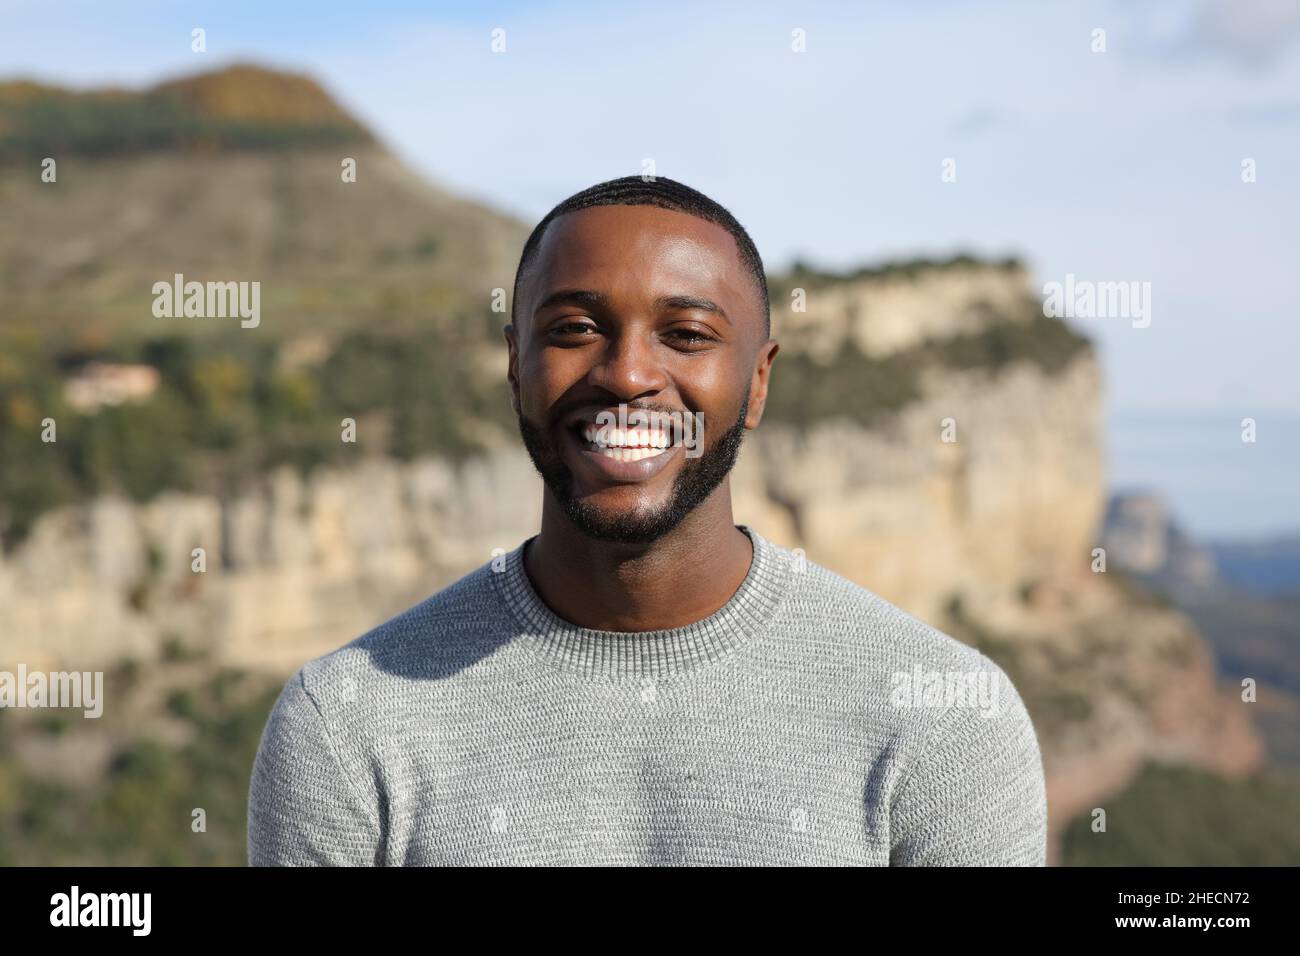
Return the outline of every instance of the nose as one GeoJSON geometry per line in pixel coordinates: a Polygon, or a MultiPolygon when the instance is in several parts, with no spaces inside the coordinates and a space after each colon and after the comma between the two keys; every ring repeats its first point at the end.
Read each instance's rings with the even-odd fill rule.
{"type": "Polygon", "coordinates": [[[604,390],[625,401],[647,394],[655,394],[667,388],[668,379],[657,354],[656,344],[652,337],[636,332],[624,332],[610,338],[597,362],[589,370],[587,378],[588,384],[604,390]]]}

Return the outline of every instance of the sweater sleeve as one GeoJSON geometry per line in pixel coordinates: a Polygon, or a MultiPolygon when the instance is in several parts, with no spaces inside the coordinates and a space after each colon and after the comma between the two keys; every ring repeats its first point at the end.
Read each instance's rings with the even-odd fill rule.
{"type": "Polygon", "coordinates": [[[380,861],[380,830],[373,812],[361,798],[342,765],[320,710],[307,691],[301,670],[286,683],[268,719],[254,763],[249,794],[248,825],[248,858],[250,866],[374,866],[380,861]]]}
{"type": "Polygon", "coordinates": [[[998,676],[997,708],[952,703],[935,725],[926,748],[906,776],[890,807],[891,866],[1044,866],[1046,861],[1047,813],[1044,775],[1037,736],[1021,697],[1003,671],[985,659],[998,676]]]}

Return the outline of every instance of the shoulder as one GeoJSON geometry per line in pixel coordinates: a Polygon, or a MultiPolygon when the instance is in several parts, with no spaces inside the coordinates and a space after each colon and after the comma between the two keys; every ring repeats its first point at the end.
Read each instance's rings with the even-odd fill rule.
{"type": "Polygon", "coordinates": [[[323,713],[339,713],[342,707],[374,696],[377,684],[410,679],[426,679],[450,676],[487,652],[483,635],[503,632],[505,623],[493,581],[493,562],[487,562],[421,601],[396,614],[341,647],[304,663],[290,679],[289,685],[297,684],[323,713]]]}
{"type": "Polygon", "coordinates": [[[824,693],[846,703],[848,724],[887,741],[885,766],[877,782],[883,804],[888,807],[892,863],[899,865],[1044,865],[1047,809],[1041,750],[1032,721],[1019,690],[1001,666],[980,651],[908,613],[877,594],[793,551],[775,550],[792,567],[782,614],[783,636],[799,650],[801,667],[815,670],[824,693]]]}
{"type": "Polygon", "coordinates": [[[780,653],[799,658],[798,666],[816,674],[820,687],[856,712],[868,715],[873,726],[889,728],[901,745],[900,757],[913,758],[939,738],[949,737],[973,746],[998,747],[1009,736],[1029,744],[1035,732],[1020,693],[1004,669],[981,651],[914,616],[872,591],[796,552],[773,545],[773,554],[791,567],[778,624],[781,634],[780,653]]]}
{"type": "Polygon", "coordinates": [[[890,670],[920,664],[932,666],[994,667],[998,666],[975,648],[953,637],[934,625],[924,622],[868,588],[830,570],[798,550],[788,549],[768,542],[773,554],[789,567],[783,611],[787,624],[814,634],[817,641],[840,647],[845,654],[874,662],[890,670]],[[801,622],[816,622],[816,628],[801,629],[796,626],[801,622]]]}

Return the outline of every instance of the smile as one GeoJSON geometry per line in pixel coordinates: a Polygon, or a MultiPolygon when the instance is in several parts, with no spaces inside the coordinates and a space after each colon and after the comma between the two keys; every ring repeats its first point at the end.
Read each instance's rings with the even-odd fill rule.
{"type": "Polygon", "coordinates": [[[575,427],[586,449],[613,460],[633,462],[665,454],[671,443],[671,437],[666,430],[645,427],[625,429],[613,427],[604,427],[594,424],[581,424],[575,427]]]}
{"type": "Polygon", "coordinates": [[[639,426],[625,429],[586,422],[579,422],[565,430],[571,438],[583,471],[601,483],[611,482],[619,484],[646,481],[663,470],[677,457],[676,452],[683,446],[673,442],[670,430],[639,426]]]}

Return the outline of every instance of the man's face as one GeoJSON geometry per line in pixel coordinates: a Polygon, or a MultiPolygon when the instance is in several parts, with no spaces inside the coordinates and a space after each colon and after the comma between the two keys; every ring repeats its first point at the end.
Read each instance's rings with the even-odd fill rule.
{"type": "Polygon", "coordinates": [[[531,457],[552,495],[578,529],[597,539],[643,544],[668,532],[723,483],[738,454],[744,430],[757,426],[766,399],[767,373],[776,345],[766,342],[758,294],[730,234],[721,227],[688,215],[653,206],[598,206],[561,216],[549,225],[527,274],[521,279],[516,312],[517,326],[507,327],[511,382],[521,434],[531,457]],[[662,413],[656,425],[703,423],[703,434],[651,428],[631,417],[638,413],[662,413]],[[621,404],[634,433],[617,428],[597,429],[619,414],[621,404]]]}

